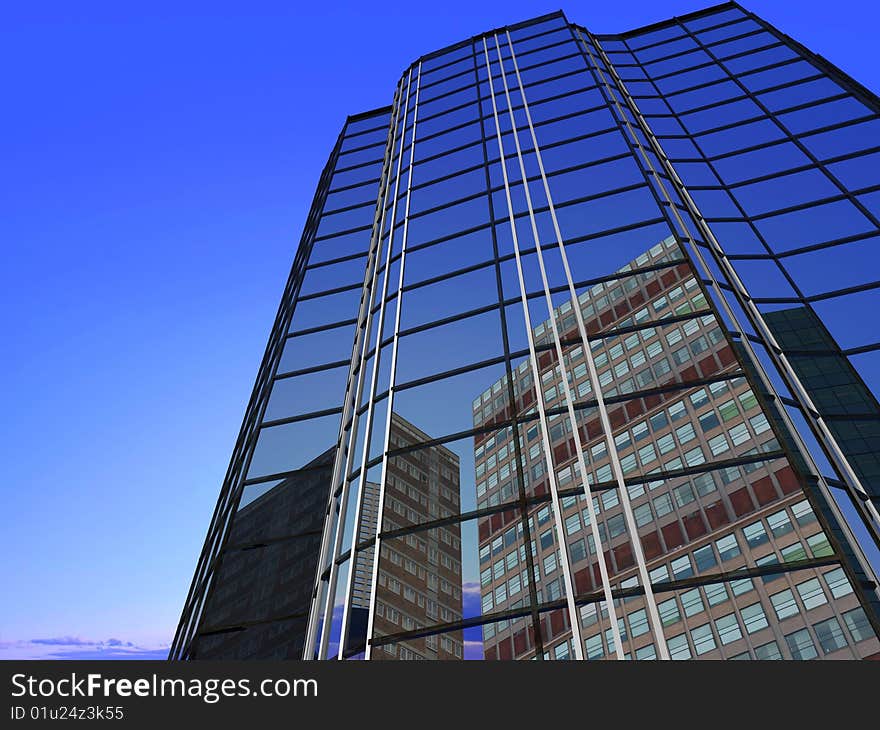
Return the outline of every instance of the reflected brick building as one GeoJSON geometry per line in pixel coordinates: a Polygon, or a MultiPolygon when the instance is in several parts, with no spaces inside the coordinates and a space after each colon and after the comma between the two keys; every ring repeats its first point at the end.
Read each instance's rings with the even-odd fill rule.
{"type": "MultiPolygon", "coordinates": [[[[609,408],[610,422],[649,575],[654,584],[711,573],[826,557],[833,552],[768,420],[769,407],[764,394],[752,391],[699,286],[685,252],[670,237],[618,271],[620,279],[585,290],[578,298],[588,333],[606,333],[592,347],[600,383],[608,384],[607,397],[647,390],[656,392],[609,408]],[[683,473],[680,477],[650,479],[652,472],[683,473]],[[669,389],[670,384],[696,382],[701,386],[669,389]]],[[[764,574],[760,581],[746,579],[657,594],[661,622],[675,635],[668,638],[673,658],[704,658],[781,657],[785,643],[804,641],[800,623],[780,620],[798,615],[794,591],[817,606],[828,627],[863,618],[861,611],[838,566],[815,570],[764,574]],[[820,587],[823,583],[840,594],[829,604],[820,587]]],[[[602,590],[601,559],[612,582],[623,590],[639,584],[632,547],[596,407],[576,409],[592,493],[591,510],[580,490],[569,487],[581,474],[573,437],[558,414],[548,418],[552,462],[561,496],[561,515],[576,594],[587,598],[602,590]]],[[[513,432],[475,440],[478,508],[510,500],[522,478],[527,498],[548,494],[547,466],[537,424],[520,431],[523,471],[508,468],[514,451],[513,432]]],[[[529,588],[521,540],[504,539],[510,528],[503,519],[480,519],[481,596],[485,613],[519,607],[529,588]]],[[[529,511],[535,588],[547,600],[559,600],[565,589],[559,545],[554,535],[550,506],[537,504],[529,511]]],[[[657,658],[643,601],[635,597],[618,603],[618,635],[627,658],[657,658]]],[[[534,633],[517,620],[484,628],[483,647],[486,659],[529,659],[535,655],[534,633]]],[[[604,602],[590,603],[580,609],[587,659],[615,656],[615,641],[604,602]]],[[[474,400],[474,426],[480,428],[510,418],[506,381],[474,400]]],[[[556,659],[570,657],[571,630],[562,612],[552,610],[540,620],[543,640],[556,659]]],[[[559,410],[565,387],[553,352],[544,352],[537,361],[548,411],[559,410]]],[[[592,388],[580,344],[564,353],[573,400],[588,400],[592,388]]],[[[525,415],[538,401],[531,369],[525,360],[513,372],[514,411],[525,415]]],[[[577,341],[575,319],[568,308],[554,312],[561,340],[577,341]]],[[[549,341],[550,321],[535,328],[535,344],[549,341]]],[[[828,658],[853,658],[852,648],[843,641],[828,658]]],[[[874,639],[855,656],[877,655],[880,644],[874,639]]]]}
{"type": "MultiPolygon", "coordinates": [[[[458,524],[451,523],[417,535],[388,540],[384,547],[377,578],[375,635],[389,635],[404,631],[413,631],[439,622],[454,623],[462,619],[462,558],[461,533],[458,524]]],[[[391,532],[404,524],[422,522],[459,513],[459,460],[455,454],[441,446],[400,454],[391,460],[384,505],[384,530],[391,532]]],[[[463,639],[461,630],[438,637],[414,638],[381,646],[374,655],[374,659],[461,659],[463,655],[463,639]]],[[[395,414],[391,425],[392,445],[404,449],[411,443],[425,440],[428,436],[395,414]]],[[[368,576],[372,567],[372,550],[365,552],[363,575],[368,576]]],[[[378,499],[378,487],[372,487],[371,501],[378,499]]],[[[370,608],[363,598],[357,598],[357,605],[370,608]]]]}

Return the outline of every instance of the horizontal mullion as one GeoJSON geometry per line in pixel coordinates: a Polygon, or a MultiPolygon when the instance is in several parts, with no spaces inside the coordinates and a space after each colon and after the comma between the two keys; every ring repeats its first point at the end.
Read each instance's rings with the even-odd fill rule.
{"type": "Polygon", "coordinates": [[[263,421],[260,425],[260,430],[274,427],[326,416],[341,414],[343,410],[342,406],[334,408],[319,410],[285,418],[263,421]]]}

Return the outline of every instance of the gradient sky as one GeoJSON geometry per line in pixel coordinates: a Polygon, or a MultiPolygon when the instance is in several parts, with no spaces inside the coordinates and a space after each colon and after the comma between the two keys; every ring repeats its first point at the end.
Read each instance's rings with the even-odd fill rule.
{"type": "MultiPolygon", "coordinates": [[[[0,425],[6,472],[0,538],[2,601],[0,609],[0,656],[164,656],[182,605],[317,179],[346,115],[389,104],[399,74],[417,56],[482,31],[559,9],[596,32],[617,32],[710,5],[699,0],[625,3],[547,2],[340,3],[208,3],[21,3],[5,7],[0,37],[4,111],[0,119],[3,180],[0,198],[0,234],[6,263],[0,272],[0,314],[7,347],[0,363],[5,417],[0,425]]],[[[878,91],[880,71],[874,51],[880,11],[874,1],[780,2],[755,0],[745,5],[878,91]]]]}

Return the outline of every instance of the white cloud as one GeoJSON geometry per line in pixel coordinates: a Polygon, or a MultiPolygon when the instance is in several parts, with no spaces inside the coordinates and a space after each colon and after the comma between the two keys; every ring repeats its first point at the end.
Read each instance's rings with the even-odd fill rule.
{"type": "Polygon", "coordinates": [[[168,643],[151,646],[140,646],[132,642],[114,638],[102,640],[85,639],[75,636],[64,636],[0,642],[0,660],[17,659],[167,659],[168,643]]]}

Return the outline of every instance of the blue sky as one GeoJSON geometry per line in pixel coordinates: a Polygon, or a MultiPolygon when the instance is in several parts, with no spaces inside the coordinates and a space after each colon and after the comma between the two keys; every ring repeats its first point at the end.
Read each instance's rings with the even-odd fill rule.
{"type": "MultiPolygon", "coordinates": [[[[655,3],[465,2],[450,0],[443,3],[263,3],[22,3],[6,7],[0,33],[4,110],[0,123],[3,174],[0,220],[5,263],[0,274],[0,314],[7,344],[0,364],[3,387],[4,510],[0,527],[1,579],[5,597],[0,610],[0,656],[160,656],[172,636],[319,172],[347,114],[387,105],[400,72],[417,56],[481,31],[560,8],[595,32],[615,32],[706,6],[699,1],[655,3]]],[[[874,3],[841,0],[830,17],[827,3],[756,1],[747,6],[847,71],[871,89],[880,90],[880,69],[873,54],[880,11],[874,3]]]]}

